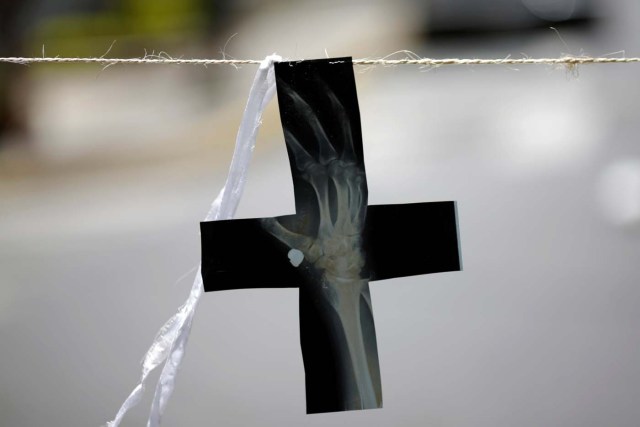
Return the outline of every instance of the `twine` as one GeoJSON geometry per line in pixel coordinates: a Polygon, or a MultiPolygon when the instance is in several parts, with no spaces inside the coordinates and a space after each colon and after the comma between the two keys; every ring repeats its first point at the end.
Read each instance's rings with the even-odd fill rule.
{"type": "MultiPolygon", "coordinates": [[[[387,58],[371,59],[365,58],[352,60],[353,65],[381,66],[414,65],[428,67],[435,67],[451,65],[528,65],[532,64],[547,65],[564,65],[570,67],[586,64],[627,64],[640,62],[640,57],[599,57],[577,56],[565,56],[557,58],[510,58],[498,59],[460,58],[447,58],[443,59],[423,58],[385,59],[387,58]]],[[[8,63],[24,65],[49,63],[64,64],[95,64],[107,66],[119,64],[149,64],[200,65],[204,66],[213,65],[229,65],[233,66],[248,65],[258,65],[263,61],[250,59],[186,59],[165,57],[113,58],[95,57],[0,57],[0,63],[8,63]]]]}

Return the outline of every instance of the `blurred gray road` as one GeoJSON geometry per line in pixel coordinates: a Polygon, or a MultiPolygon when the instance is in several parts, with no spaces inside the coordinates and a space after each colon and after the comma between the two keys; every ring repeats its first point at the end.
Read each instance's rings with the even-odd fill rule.
{"type": "MultiPolygon", "coordinates": [[[[640,89],[637,65],[582,67],[578,79],[551,68],[444,68],[430,71],[407,67],[356,70],[371,204],[457,199],[465,271],[373,283],[372,288],[384,394],[384,410],[305,416],[303,369],[298,338],[297,292],[293,290],[254,290],[206,294],[199,308],[188,351],[164,425],[359,426],[637,426],[640,422],[640,322],[639,219],[625,205],[627,179],[606,172],[639,157],[640,89]]],[[[158,328],[186,298],[199,256],[198,224],[223,182],[234,136],[255,68],[238,70],[171,70],[126,77],[133,69],[111,70],[87,77],[80,88],[104,95],[126,80],[137,85],[98,104],[85,91],[86,104],[65,107],[57,98],[61,86],[43,83],[36,92],[49,96],[42,105],[35,148],[48,167],[34,174],[16,173],[18,160],[5,160],[0,195],[0,426],[96,426],[112,418],[139,376],[139,362],[158,328]],[[217,87],[206,93],[188,82],[199,73],[216,73],[217,87]],[[149,122],[132,120],[109,136],[103,121],[118,122],[138,113],[149,122]],[[113,119],[102,114],[125,100],[128,113],[113,119]],[[78,135],[81,129],[101,136],[90,150],[78,135]],[[58,108],[85,113],[84,119],[63,115],[58,108]]],[[[412,11],[376,3],[343,8],[330,4],[321,8],[308,4],[258,12],[239,29],[237,57],[260,57],[275,50],[286,56],[319,57],[324,46],[330,55],[376,56],[405,47],[433,57],[556,56],[567,50],[552,31],[485,41],[433,45],[413,40],[403,25],[412,11]]],[[[239,217],[289,214],[294,207],[287,161],[275,104],[265,118],[239,217]]],[[[622,0],[608,3],[608,19],[592,34],[561,31],[570,49],[598,55],[625,49],[630,57],[640,53],[637,33],[640,5],[622,0]]],[[[144,402],[123,423],[144,426],[152,388],[144,402]]],[[[68,95],[80,90],[65,80],[68,95]]]]}

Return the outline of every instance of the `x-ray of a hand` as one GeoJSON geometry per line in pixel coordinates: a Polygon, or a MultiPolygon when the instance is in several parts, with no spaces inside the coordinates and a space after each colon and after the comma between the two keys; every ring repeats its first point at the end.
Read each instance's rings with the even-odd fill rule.
{"type": "Polygon", "coordinates": [[[306,209],[303,215],[297,214],[296,224],[285,226],[275,218],[262,219],[262,226],[271,234],[294,251],[300,251],[311,268],[307,271],[315,277],[311,282],[321,296],[336,313],[346,342],[342,349],[342,356],[353,369],[353,378],[344,382],[343,387],[348,399],[347,409],[365,409],[381,407],[381,392],[371,379],[371,370],[378,371],[376,354],[367,354],[367,349],[375,348],[375,335],[364,332],[374,330],[368,282],[368,277],[362,277],[365,261],[361,238],[367,207],[367,189],[363,162],[359,162],[355,153],[349,119],[343,106],[332,91],[325,87],[326,96],[339,121],[340,134],[332,136],[340,140],[332,141],[315,112],[300,95],[285,84],[279,83],[308,124],[313,140],[301,140],[289,130],[285,128],[285,139],[298,172],[302,178],[314,190],[316,209],[306,209]],[[310,224],[318,224],[313,233],[305,233],[310,224]],[[365,315],[361,312],[363,308],[369,312],[365,315]]]}

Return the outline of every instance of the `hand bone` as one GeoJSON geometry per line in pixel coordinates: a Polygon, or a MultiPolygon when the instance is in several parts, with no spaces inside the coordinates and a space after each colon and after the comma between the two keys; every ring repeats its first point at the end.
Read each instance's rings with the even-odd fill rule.
{"type": "MultiPolygon", "coordinates": [[[[367,194],[364,170],[358,165],[353,145],[350,124],[344,107],[330,90],[326,90],[329,101],[337,115],[342,129],[342,144],[334,144],[329,138],[318,118],[309,105],[293,90],[286,88],[286,92],[309,125],[314,141],[317,145],[317,158],[314,158],[294,134],[285,129],[286,140],[293,157],[294,164],[301,176],[313,189],[317,204],[318,228],[314,236],[287,229],[275,218],[263,220],[263,227],[290,248],[300,250],[308,261],[332,283],[336,278],[349,279],[359,279],[364,262],[361,246],[361,233],[366,212],[367,194]],[[343,147],[339,153],[336,147],[343,147]]],[[[306,223],[310,218],[299,218],[300,223],[306,223]]]]}

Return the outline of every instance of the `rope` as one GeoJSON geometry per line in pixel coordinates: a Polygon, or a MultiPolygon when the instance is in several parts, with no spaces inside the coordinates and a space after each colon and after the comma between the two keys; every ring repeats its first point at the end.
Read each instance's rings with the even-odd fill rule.
{"type": "MultiPolygon", "coordinates": [[[[587,64],[627,64],[640,62],[640,57],[600,57],[566,56],[557,58],[506,58],[502,59],[456,58],[435,59],[431,58],[377,59],[353,59],[353,65],[380,65],[384,66],[415,65],[429,67],[436,67],[448,65],[527,65],[531,64],[572,66],[587,64]]],[[[242,59],[178,59],[166,57],[116,58],[92,57],[81,58],[65,57],[0,57],[0,63],[10,63],[24,65],[49,63],[66,64],[78,63],[103,65],[107,66],[118,64],[168,64],[181,65],[185,64],[206,66],[211,65],[259,65],[262,60],[242,59]]]]}

